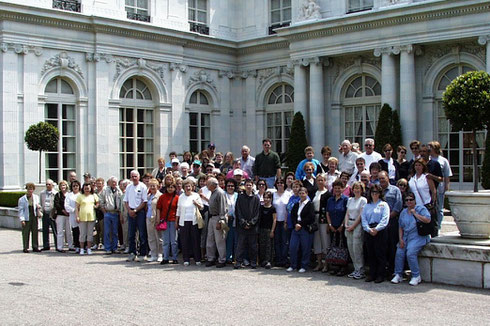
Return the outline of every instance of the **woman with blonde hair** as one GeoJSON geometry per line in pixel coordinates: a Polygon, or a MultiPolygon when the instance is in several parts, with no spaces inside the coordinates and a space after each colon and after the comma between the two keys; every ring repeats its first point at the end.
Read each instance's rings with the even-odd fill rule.
{"type": "Polygon", "coordinates": [[[157,221],[157,208],[156,208],[158,200],[162,194],[158,191],[159,184],[158,180],[154,178],[149,180],[148,197],[148,205],[146,215],[146,222],[148,242],[150,248],[151,256],[148,260],[150,262],[158,261],[161,262],[163,258],[162,257],[163,248],[162,245],[162,231],[156,229],[157,221]]]}
{"type": "Polygon", "coordinates": [[[57,234],[57,246],[56,251],[60,252],[64,252],[63,247],[65,239],[67,243],[70,250],[73,250],[73,241],[70,224],[69,213],[65,208],[65,199],[68,192],[68,184],[65,180],[59,181],[59,192],[55,194],[54,201],[54,207],[56,216],[57,234]]]}

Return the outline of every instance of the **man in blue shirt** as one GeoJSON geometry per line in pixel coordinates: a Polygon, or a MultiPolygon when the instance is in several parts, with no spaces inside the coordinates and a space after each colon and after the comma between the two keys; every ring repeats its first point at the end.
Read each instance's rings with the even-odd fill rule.
{"type": "Polygon", "coordinates": [[[396,253],[396,248],[399,238],[398,221],[398,217],[403,207],[403,201],[401,193],[398,187],[394,186],[389,183],[389,177],[387,171],[382,171],[378,173],[379,183],[382,189],[385,200],[388,204],[390,209],[390,219],[387,227],[388,241],[387,261],[388,263],[388,275],[390,278],[394,271],[394,265],[396,253]]]}
{"type": "Polygon", "coordinates": [[[307,146],[304,151],[305,153],[305,159],[301,161],[297,167],[296,171],[295,176],[297,180],[301,180],[305,177],[305,173],[303,169],[304,165],[308,162],[312,162],[315,166],[313,174],[316,176],[316,173],[318,166],[320,163],[318,160],[314,159],[314,150],[312,146],[307,146]]]}

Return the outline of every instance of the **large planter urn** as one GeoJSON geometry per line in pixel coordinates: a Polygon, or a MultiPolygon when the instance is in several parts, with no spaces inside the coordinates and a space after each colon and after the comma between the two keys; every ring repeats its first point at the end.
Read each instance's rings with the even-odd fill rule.
{"type": "Polygon", "coordinates": [[[469,238],[487,239],[490,238],[490,191],[471,192],[469,191],[450,191],[446,193],[449,201],[451,213],[462,237],[469,238]]]}

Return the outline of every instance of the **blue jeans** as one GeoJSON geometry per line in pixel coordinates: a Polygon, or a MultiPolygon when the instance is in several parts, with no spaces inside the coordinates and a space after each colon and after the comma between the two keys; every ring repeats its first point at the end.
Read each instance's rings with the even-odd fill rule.
{"type": "Polygon", "coordinates": [[[238,240],[236,228],[230,225],[232,223],[228,223],[230,229],[228,232],[226,240],[226,259],[228,262],[232,262],[234,258],[235,260],[236,258],[236,251],[238,244],[238,240]]]}
{"type": "Polygon", "coordinates": [[[146,256],[147,254],[148,246],[146,224],[146,218],[144,210],[140,210],[137,214],[135,218],[128,215],[128,227],[129,249],[130,253],[136,254],[136,243],[135,239],[136,235],[136,228],[139,232],[139,236],[140,256],[146,256]]]}
{"type": "Polygon", "coordinates": [[[104,214],[104,221],[103,219],[104,227],[104,246],[106,251],[113,251],[117,250],[118,236],[118,227],[119,213],[110,213],[108,212],[104,214]]]}
{"type": "Polygon", "coordinates": [[[176,236],[177,232],[175,228],[175,221],[167,221],[167,229],[163,231],[162,237],[163,243],[163,255],[164,255],[163,259],[165,260],[169,260],[170,253],[172,253],[172,260],[177,260],[178,250],[176,236]]]}
{"type": "Polygon", "coordinates": [[[277,221],[274,236],[274,240],[275,260],[275,264],[286,264],[287,260],[287,249],[288,251],[287,243],[288,239],[287,238],[287,232],[284,228],[284,221],[281,222],[277,221]]]}
{"type": "Polygon", "coordinates": [[[418,261],[418,254],[426,244],[425,242],[413,241],[406,241],[403,249],[398,247],[396,252],[395,263],[395,273],[398,275],[402,275],[404,267],[405,261],[405,256],[407,260],[409,267],[411,271],[412,277],[417,277],[420,275],[420,271],[418,261]]]}
{"type": "Polygon", "coordinates": [[[309,265],[310,261],[311,250],[312,240],[312,235],[303,229],[298,230],[300,231],[293,230],[291,235],[290,246],[290,252],[291,266],[294,270],[298,268],[298,251],[301,250],[301,264],[300,268],[307,269],[309,265]]]}

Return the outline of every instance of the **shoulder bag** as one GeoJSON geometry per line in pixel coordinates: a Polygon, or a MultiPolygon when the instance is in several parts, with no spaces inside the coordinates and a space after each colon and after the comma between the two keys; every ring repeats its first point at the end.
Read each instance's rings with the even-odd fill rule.
{"type": "Polygon", "coordinates": [[[335,232],[331,244],[332,244],[330,249],[327,253],[325,258],[325,262],[330,264],[339,265],[343,266],[348,264],[349,255],[348,250],[344,245],[341,237],[338,232],[335,232]],[[338,240],[338,245],[336,245],[337,241],[336,237],[340,237],[339,242],[338,240]]]}
{"type": "MultiPolygon", "coordinates": [[[[431,202],[424,205],[430,213],[431,219],[429,223],[424,223],[420,221],[414,216],[416,220],[416,225],[418,233],[421,236],[432,235],[434,234],[436,229],[437,229],[437,214],[435,206],[432,202],[431,202]]],[[[424,198],[421,195],[416,182],[414,182],[415,186],[420,198],[424,198]]]]}
{"type": "Polygon", "coordinates": [[[160,220],[160,222],[155,226],[157,231],[165,231],[168,227],[167,221],[168,219],[169,213],[171,209],[172,204],[175,197],[175,192],[170,202],[165,219],[164,220],[160,220]]]}
{"type": "Polygon", "coordinates": [[[203,229],[205,224],[204,220],[198,208],[196,206],[195,211],[196,218],[197,224],[199,229],[203,229]]]}

